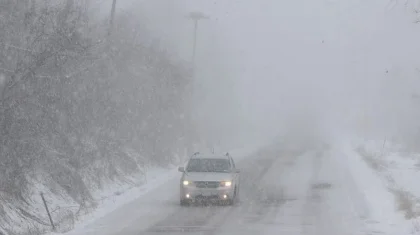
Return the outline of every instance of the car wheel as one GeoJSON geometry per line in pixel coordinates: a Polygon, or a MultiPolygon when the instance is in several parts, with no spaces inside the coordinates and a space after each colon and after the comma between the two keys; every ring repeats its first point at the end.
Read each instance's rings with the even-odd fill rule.
{"type": "Polygon", "coordinates": [[[237,200],[238,196],[238,191],[236,187],[235,188],[233,198],[232,198],[228,200],[228,204],[229,206],[233,206],[237,200]]]}
{"type": "Polygon", "coordinates": [[[189,204],[189,202],[185,200],[181,199],[180,201],[180,205],[183,206],[188,206],[189,204]]]}
{"type": "Polygon", "coordinates": [[[228,206],[232,206],[234,203],[234,199],[229,199],[227,200],[223,202],[222,201],[222,205],[228,206]]]}
{"type": "Polygon", "coordinates": [[[241,201],[240,200],[240,193],[239,186],[236,191],[235,200],[237,202],[241,201]]]}

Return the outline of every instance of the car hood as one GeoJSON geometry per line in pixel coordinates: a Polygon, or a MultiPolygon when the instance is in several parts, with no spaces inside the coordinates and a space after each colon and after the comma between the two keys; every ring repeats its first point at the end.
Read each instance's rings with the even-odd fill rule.
{"type": "Polygon", "coordinates": [[[224,181],[231,180],[232,178],[231,173],[227,173],[209,172],[187,172],[184,177],[185,180],[194,181],[224,181]]]}

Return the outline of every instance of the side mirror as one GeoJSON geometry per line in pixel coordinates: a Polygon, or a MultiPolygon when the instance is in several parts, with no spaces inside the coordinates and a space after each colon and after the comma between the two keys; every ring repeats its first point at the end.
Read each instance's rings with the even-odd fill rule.
{"type": "Polygon", "coordinates": [[[178,171],[181,172],[185,172],[185,168],[183,167],[178,167],[178,171]]]}

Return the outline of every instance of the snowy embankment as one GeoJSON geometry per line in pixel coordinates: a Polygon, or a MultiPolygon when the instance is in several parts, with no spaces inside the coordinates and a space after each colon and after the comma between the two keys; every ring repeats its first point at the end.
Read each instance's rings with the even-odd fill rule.
{"type": "Polygon", "coordinates": [[[94,196],[98,203],[97,207],[89,213],[79,217],[72,227],[63,231],[57,231],[63,233],[64,233],[74,229],[80,229],[93,222],[98,218],[99,218],[132,201],[144,194],[152,190],[175,176],[177,172],[174,165],[167,168],[156,167],[148,169],[145,175],[139,175],[135,184],[111,184],[107,185],[106,189],[95,192],[94,196]]]}
{"type": "Polygon", "coordinates": [[[420,184],[417,182],[420,177],[420,169],[419,164],[420,158],[420,154],[411,154],[404,152],[400,148],[395,145],[371,141],[356,141],[352,143],[340,146],[341,151],[345,153],[344,160],[347,161],[348,167],[352,173],[355,183],[360,187],[366,202],[367,211],[365,221],[367,225],[371,230],[393,235],[404,234],[420,234],[420,221],[418,217],[420,213],[420,184]]]}
{"type": "Polygon", "coordinates": [[[34,235],[43,234],[52,230],[52,226],[42,199],[41,193],[44,197],[47,205],[56,231],[60,233],[69,231],[109,212],[121,205],[152,189],[151,185],[157,185],[171,177],[174,167],[170,165],[166,168],[149,165],[143,165],[136,174],[122,174],[113,180],[102,180],[100,188],[89,186],[88,177],[84,176],[81,171],[75,179],[73,175],[63,175],[69,181],[71,185],[77,185],[77,189],[73,187],[71,191],[66,188],[56,184],[47,173],[41,172],[37,172],[29,180],[29,188],[23,204],[17,199],[2,204],[1,207],[6,217],[0,219],[0,234],[12,235],[17,234],[29,234],[34,235]],[[73,183],[79,178],[84,181],[73,183]]]}

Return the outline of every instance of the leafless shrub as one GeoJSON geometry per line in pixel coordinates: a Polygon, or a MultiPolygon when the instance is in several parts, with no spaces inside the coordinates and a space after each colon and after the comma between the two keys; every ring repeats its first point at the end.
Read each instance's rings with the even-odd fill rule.
{"type": "Polygon", "coordinates": [[[411,219],[416,218],[420,216],[420,211],[416,211],[416,198],[410,193],[406,191],[402,190],[391,189],[391,191],[394,195],[396,199],[398,210],[403,211],[406,219],[411,219]]]}
{"type": "MultiPolygon", "coordinates": [[[[163,45],[142,40],[139,36],[146,32],[135,24],[130,15],[118,16],[116,31],[105,43],[101,40],[105,31],[100,24],[92,27],[83,1],[5,0],[0,3],[0,90],[0,188],[5,196],[0,198],[0,203],[13,199],[16,206],[30,204],[26,201],[30,193],[31,179],[42,171],[42,183],[50,187],[53,193],[63,192],[79,204],[80,210],[73,214],[67,212],[62,216],[64,230],[70,229],[72,220],[80,214],[87,213],[95,208],[96,204],[91,195],[92,188],[101,188],[104,182],[115,181],[130,182],[129,176],[142,171],[146,164],[164,165],[171,162],[173,154],[179,150],[176,141],[179,137],[192,135],[192,131],[183,128],[189,120],[181,117],[189,108],[186,104],[191,75],[186,66],[176,60],[166,52],[163,45]],[[127,154],[126,149],[132,149],[140,155],[127,154]]],[[[7,218],[4,211],[0,209],[0,216],[7,218]]]]}
{"type": "Polygon", "coordinates": [[[358,147],[357,149],[356,147],[356,152],[361,155],[368,165],[373,169],[380,172],[386,170],[388,165],[387,162],[382,159],[380,154],[376,154],[366,151],[364,147],[358,147]]]}
{"type": "Polygon", "coordinates": [[[61,233],[65,233],[73,229],[75,224],[75,216],[71,209],[64,208],[55,213],[54,216],[55,220],[54,221],[56,229],[56,231],[61,233]]]}

